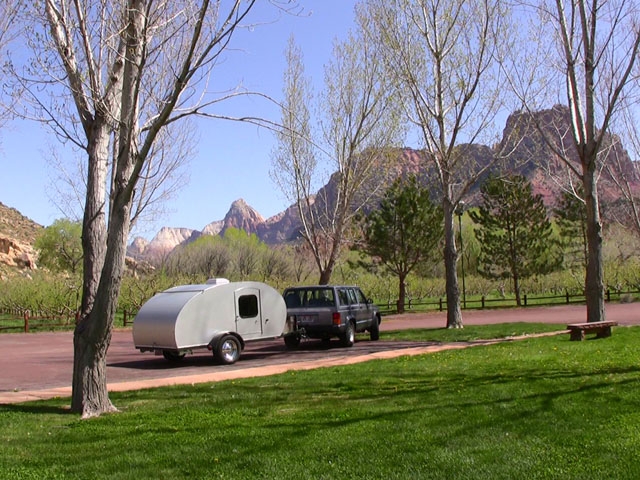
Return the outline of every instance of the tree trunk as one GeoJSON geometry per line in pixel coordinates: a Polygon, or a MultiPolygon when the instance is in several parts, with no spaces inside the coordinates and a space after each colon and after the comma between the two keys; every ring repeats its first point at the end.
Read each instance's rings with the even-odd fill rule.
{"type": "Polygon", "coordinates": [[[460,294],[457,273],[457,263],[458,255],[455,243],[454,216],[454,209],[452,204],[446,198],[443,202],[444,222],[444,238],[445,242],[444,253],[445,274],[446,280],[447,316],[447,328],[463,328],[462,312],[460,306],[460,294]]]}
{"type": "Polygon", "coordinates": [[[81,318],[88,317],[92,308],[96,293],[104,260],[106,245],[106,214],[105,210],[106,186],[109,153],[108,148],[111,129],[107,123],[97,115],[92,124],[87,151],[88,155],[87,164],[88,171],[82,234],[83,262],[83,284],[81,310],[81,318]]]}
{"type": "Polygon", "coordinates": [[[81,414],[83,418],[98,416],[103,413],[116,411],[109,398],[106,380],[106,358],[111,336],[111,328],[106,328],[102,324],[104,320],[96,318],[99,314],[96,309],[91,315],[84,317],[78,324],[74,332],[74,361],[73,370],[71,411],[81,414]]]}
{"type": "Polygon", "coordinates": [[[522,306],[520,290],[519,277],[517,273],[516,272],[513,276],[514,293],[515,293],[517,307],[521,307],[522,306]]]}
{"type": "Polygon", "coordinates": [[[331,271],[328,267],[326,268],[321,270],[320,275],[319,281],[319,285],[328,285],[332,274],[332,269],[331,271]]]}
{"type": "Polygon", "coordinates": [[[108,398],[105,378],[106,374],[106,354],[110,339],[110,331],[99,325],[100,319],[96,317],[95,301],[98,295],[102,269],[105,261],[107,228],[105,206],[108,150],[110,129],[106,122],[97,117],[93,122],[88,145],[88,177],[84,212],[82,238],[83,252],[83,283],[80,318],[74,331],[74,360],[72,378],[72,388],[71,411],[87,417],[114,410],[108,398]]]}
{"type": "Polygon", "coordinates": [[[397,309],[398,313],[405,313],[406,285],[406,273],[402,273],[398,275],[399,283],[398,298],[397,309]]]}
{"type": "Polygon", "coordinates": [[[98,416],[103,413],[116,411],[108,396],[106,369],[106,358],[111,336],[125,263],[126,249],[129,230],[131,197],[126,191],[117,191],[110,217],[105,259],[93,307],[89,315],[79,322],[74,333],[74,363],[72,403],[72,411],[82,414],[83,418],[98,416]]]}
{"type": "Polygon", "coordinates": [[[602,227],[600,218],[595,175],[595,160],[589,163],[591,167],[584,170],[583,182],[585,195],[586,211],[588,260],[587,264],[585,284],[585,290],[587,313],[587,322],[606,321],[605,306],[603,259],[602,245],[603,241],[602,234],[602,227]]]}

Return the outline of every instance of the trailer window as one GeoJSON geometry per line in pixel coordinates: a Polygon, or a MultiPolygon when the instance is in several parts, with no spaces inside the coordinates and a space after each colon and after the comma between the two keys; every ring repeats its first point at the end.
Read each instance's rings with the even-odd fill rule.
{"type": "Polygon", "coordinates": [[[258,316],[258,299],[256,295],[243,295],[238,298],[238,308],[239,314],[241,318],[252,318],[258,316]]]}

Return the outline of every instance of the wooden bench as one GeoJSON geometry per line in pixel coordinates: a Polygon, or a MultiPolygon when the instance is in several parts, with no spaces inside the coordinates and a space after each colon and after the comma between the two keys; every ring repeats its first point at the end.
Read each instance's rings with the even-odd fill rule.
{"type": "Polygon", "coordinates": [[[587,322],[567,325],[567,328],[570,332],[570,341],[581,341],[585,339],[585,335],[587,332],[592,333],[596,333],[596,338],[603,338],[611,336],[611,327],[619,324],[615,321],[602,321],[598,322],[587,322]]]}

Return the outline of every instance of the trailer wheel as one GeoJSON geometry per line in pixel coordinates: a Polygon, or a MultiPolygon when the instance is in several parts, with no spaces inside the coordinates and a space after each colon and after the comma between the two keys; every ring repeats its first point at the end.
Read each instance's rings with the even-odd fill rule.
{"type": "Polygon", "coordinates": [[[346,327],[345,333],[340,336],[340,342],[343,347],[352,347],[355,342],[355,327],[353,321],[348,321],[346,327]]]}
{"type": "Polygon", "coordinates": [[[214,355],[217,361],[227,365],[235,363],[240,358],[241,350],[241,345],[239,339],[232,335],[224,335],[217,343],[214,351],[214,355]]]}
{"type": "Polygon", "coordinates": [[[184,359],[186,353],[182,352],[178,352],[166,350],[163,350],[163,355],[166,360],[172,362],[178,362],[184,359]]]}

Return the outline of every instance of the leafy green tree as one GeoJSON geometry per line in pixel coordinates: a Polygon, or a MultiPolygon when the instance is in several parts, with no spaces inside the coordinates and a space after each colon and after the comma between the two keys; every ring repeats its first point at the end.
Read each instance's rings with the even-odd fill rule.
{"type": "Polygon", "coordinates": [[[36,241],[34,245],[39,252],[39,263],[54,272],[64,272],[77,273],[82,269],[83,253],[81,241],[82,225],[80,222],[76,222],[66,219],[58,219],[50,226],[44,229],[36,241]]]}
{"type": "Polygon", "coordinates": [[[571,192],[563,191],[558,205],[554,210],[560,232],[561,244],[563,248],[565,256],[565,264],[571,268],[578,266],[586,268],[588,258],[587,241],[587,223],[586,206],[582,197],[583,189],[579,188],[575,194],[571,192]]]}
{"type": "Polygon", "coordinates": [[[180,273],[189,275],[196,278],[203,278],[222,277],[226,275],[231,262],[231,254],[227,246],[219,236],[204,235],[194,241],[171,254],[167,264],[168,271],[172,273],[180,273]]]}
{"type": "Polygon", "coordinates": [[[441,209],[432,203],[427,189],[420,186],[414,176],[405,180],[397,179],[384,195],[379,209],[372,212],[366,217],[364,230],[365,250],[369,255],[376,257],[393,273],[398,276],[398,313],[404,312],[406,292],[406,276],[419,264],[440,251],[435,249],[443,237],[442,214],[441,209]]]}
{"type": "Polygon", "coordinates": [[[263,255],[261,266],[262,281],[274,283],[284,280],[286,281],[291,275],[293,262],[290,261],[290,251],[286,248],[269,248],[263,255]]]}
{"type": "Polygon", "coordinates": [[[225,230],[223,237],[225,243],[231,251],[234,277],[240,280],[247,280],[256,277],[263,258],[269,251],[269,247],[259,239],[255,233],[249,235],[245,230],[231,227],[225,230]]]}
{"type": "Polygon", "coordinates": [[[479,273],[486,278],[512,278],[517,305],[521,306],[520,281],[531,276],[548,273],[558,268],[560,264],[560,256],[556,255],[552,226],[540,195],[534,195],[530,183],[522,176],[517,175],[501,178],[490,176],[483,185],[481,191],[483,203],[477,211],[470,211],[470,217],[479,227],[475,233],[481,247],[479,262],[479,273]]]}

